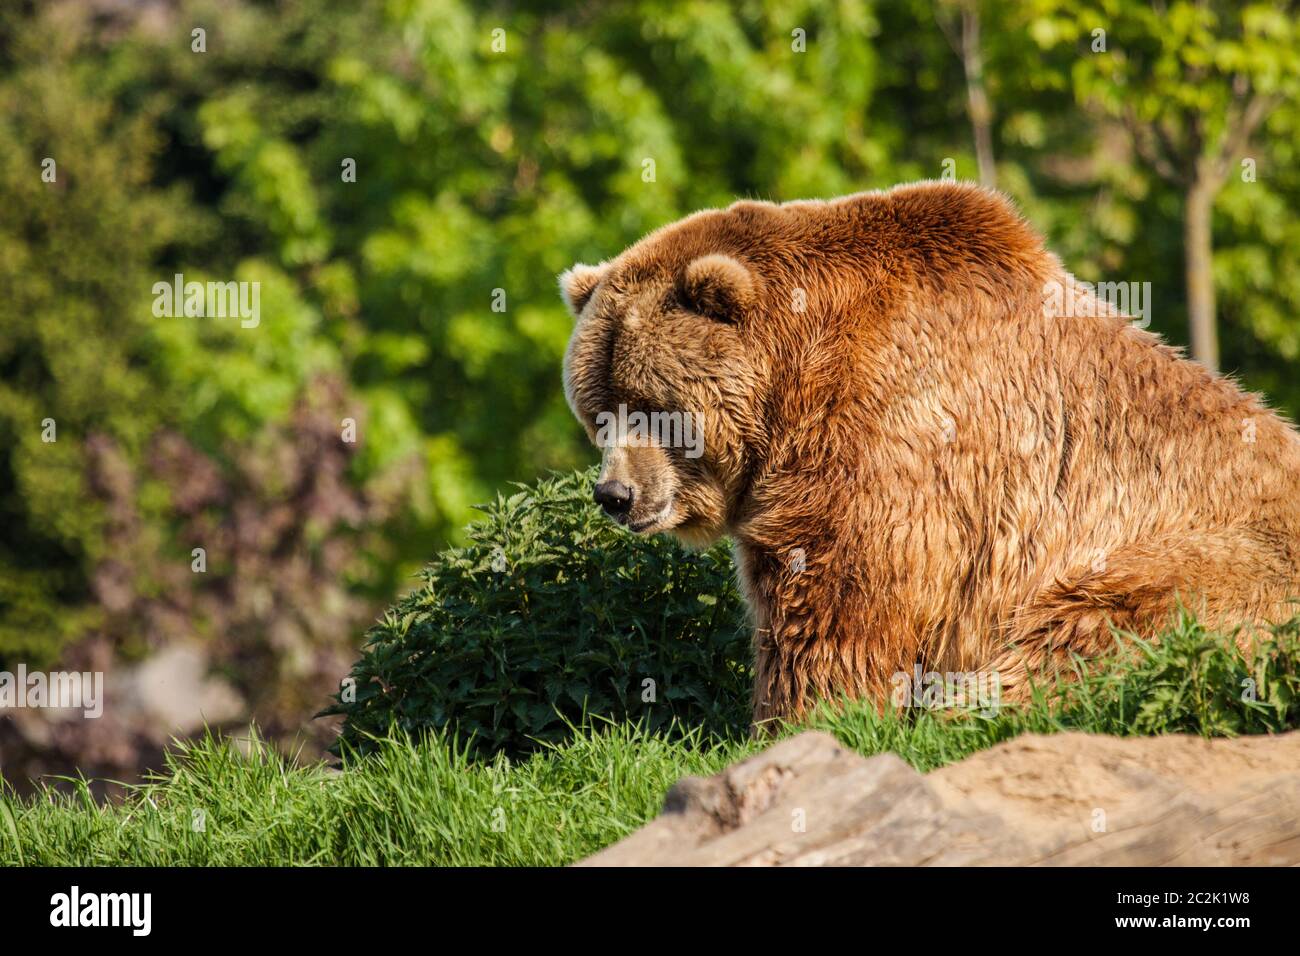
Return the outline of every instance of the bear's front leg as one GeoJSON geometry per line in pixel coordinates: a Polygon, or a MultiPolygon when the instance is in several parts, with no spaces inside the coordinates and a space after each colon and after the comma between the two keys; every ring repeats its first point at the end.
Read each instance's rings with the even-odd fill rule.
{"type": "Polygon", "coordinates": [[[756,736],[774,730],[777,722],[802,710],[802,701],[795,691],[796,684],[789,663],[782,654],[774,639],[770,628],[756,628],[754,635],[754,648],[755,662],[752,696],[752,714],[751,733],[756,736]]]}
{"type": "Polygon", "coordinates": [[[849,634],[808,635],[800,633],[781,635],[768,627],[754,631],[755,675],[752,702],[752,730],[755,735],[774,730],[780,721],[796,722],[802,719],[820,702],[846,697],[874,702],[879,711],[890,701],[890,676],[902,672],[910,674],[915,654],[907,655],[902,645],[895,646],[885,641],[852,640],[849,634]]]}

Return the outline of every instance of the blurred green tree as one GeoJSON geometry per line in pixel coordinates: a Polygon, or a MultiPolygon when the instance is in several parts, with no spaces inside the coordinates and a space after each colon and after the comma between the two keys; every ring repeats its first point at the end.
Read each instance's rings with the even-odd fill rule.
{"type": "Polygon", "coordinates": [[[1070,75],[1080,103],[1097,107],[1121,122],[1142,162],[1181,192],[1186,301],[1192,356],[1214,370],[1220,365],[1216,320],[1212,222],[1214,202],[1234,172],[1246,182],[1255,182],[1257,159],[1250,154],[1252,141],[1277,109],[1294,111],[1300,99],[1300,37],[1295,4],[1180,1],[1155,6],[1135,0],[1103,0],[1093,3],[1035,0],[1036,15],[1029,32],[1044,46],[1087,38],[1088,50],[1075,58],[1070,75]]]}
{"type": "Polygon", "coordinates": [[[85,493],[86,439],[95,431],[113,436],[130,455],[139,455],[152,432],[176,409],[171,396],[158,395],[144,367],[148,312],[137,307],[152,277],[158,252],[182,227],[184,204],[177,195],[151,187],[151,163],[161,146],[151,110],[128,113],[100,94],[94,61],[87,55],[88,25],[79,18],[35,19],[10,10],[0,16],[0,269],[0,482],[0,660],[51,661],[63,644],[97,625],[101,610],[91,596],[86,569],[103,557],[103,513],[85,493]]]}
{"type": "Polygon", "coordinates": [[[1155,328],[1180,343],[1212,290],[1224,366],[1293,412],[1300,408],[1300,239],[1296,21],[1263,4],[1171,3],[957,0],[560,3],[553,1],[178,0],[177,4],[20,3],[0,13],[0,337],[0,659],[54,660],[90,636],[128,654],[187,631],[205,634],[248,693],[289,726],[291,705],[326,677],[344,642],[417,564],[462,535],[471,507],[508,482],[588,462],[595,456],[563,404],[559,365],[570,326],[553,278],[575,261],[599,261],[682,214],[742,198],[820,198],[927,177],[996,178],[1082,279],[1150,279],[1156,299],[1155,328]],[[173,277],[260,282],[263,314],[258,328],[152,315],[151,285],[173,277]],[[201,582],[186,570],[194,535],[210,535],[228,550],[201,582]],[[1185,267],[1185,250],[1202,262],[1213,216],[1213,268],[1185,267]],[[1193,211],[1188,184],[1166,172],[1205,178],[1193,211]],[[335,437],[344,417],[357,423],[354,444],[335,437]],[[260,678],[291,688],[278,697],[253,686],[260,678]],[[1255,122],[1249,157],[1232,144],[1255,122]],[[44,420],[56,422],[58,442],[42,441],[44,420]],[[1249,158],[1254,178],[1231,174],[1249,158]]]}

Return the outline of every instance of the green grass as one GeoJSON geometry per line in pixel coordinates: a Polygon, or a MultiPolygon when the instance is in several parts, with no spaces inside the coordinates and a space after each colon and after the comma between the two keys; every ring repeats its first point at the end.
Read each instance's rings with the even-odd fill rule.
{"type": "MultiPolygon", "coordinates": [[[[667,787],[684,774],[710,774],[764,746],[753,741],[646,731],[637,725],[593,722],[521,761],[475,761],[444,735],[413,743],[401,736],[380,739],[371,753],[338,772],[323,765],[295,767],[264,745],[244,750],[213,737],[173,750],[165,775],[136,789],[119,805],[97,805],[83,782],[72,793],[50,789],[28,800],[0,796],[0,865],[558,865],[574,861],[621,838],[656,815],[667,787]]],[[[1073,683],[1044,690],[1027,708],[1003,708],[992,717],[918,710],[902,716],[848,703],[824,707],[808,722],[865,755],[893,751],[924,772],[1023,733],[1074,730],[1124,735],[1180,732],[1219,735],[1280,732],[1300,725],[1300,617],[1278,627],[1248,660],[1237,652],[1230,638],[1206,631],[1185,616],[1154,646],[1126,639],[1127,653],[1073,683]]]]}

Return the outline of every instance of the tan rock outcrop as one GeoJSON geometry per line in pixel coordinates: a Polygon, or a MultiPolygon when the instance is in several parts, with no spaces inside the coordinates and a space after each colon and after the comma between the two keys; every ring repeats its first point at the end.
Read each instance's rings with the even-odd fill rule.
{"type": "Polygon", "coordinates": [[[923,776],[892,753],[863,759],[824,733],[808,732],[783,741],[711,778],[684,778],[669,791],[662,814],[635,834],[583,861],[583,865],[1300,865],[1300,734],[1208,740],[1187,736],[1121,738],[1071,733],[1023,736],[923,776]]]}

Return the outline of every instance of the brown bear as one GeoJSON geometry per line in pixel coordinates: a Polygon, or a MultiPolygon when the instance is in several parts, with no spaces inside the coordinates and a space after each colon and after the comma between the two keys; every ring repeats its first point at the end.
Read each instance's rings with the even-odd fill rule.
{"type": "Polygon", "coordinates": [[[994,672],[1006,700],[1024,698],[1028,684],[1078,655],[1089,658],[1114,647],[1111,626],[1151,637],[1182,604],[1216,625],[1287,618],[1300,578],[1300,434],[1256,398],[1169,347],[1070,276],[1006,199],[973,185],[927,182],[827,201],[741,202],[667,225],[601,266],[578,265],[561,276],[561,291],[577,322],[564,362],[568,404],[605,454],[594,497],[636,534],[670,532],[697,546],[730,534],[755,627],[754,718],[799,717],[815,700],[843,693],[885,701],[900,672],[994,672]],[[695,421],[703,442],[683,441],[695,421]]]}

